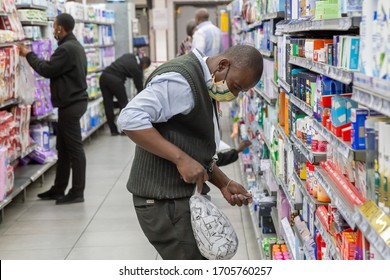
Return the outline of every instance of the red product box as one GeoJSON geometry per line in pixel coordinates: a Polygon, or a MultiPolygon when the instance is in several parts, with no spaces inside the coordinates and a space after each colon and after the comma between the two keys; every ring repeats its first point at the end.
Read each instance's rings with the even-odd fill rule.
{"type": "Polygon", "coordinates": [[[351,123],[347,123],[347,124],[337,127],[336,127],[332,125],[331,128],[331,132],[338,137],[341,137],[342,135],[342,130],[345,128],[347,128],[351,126],[351,123]]]}

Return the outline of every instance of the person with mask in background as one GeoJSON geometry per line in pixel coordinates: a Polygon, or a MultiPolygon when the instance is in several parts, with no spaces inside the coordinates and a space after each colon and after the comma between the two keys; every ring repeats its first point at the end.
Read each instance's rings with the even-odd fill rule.
{"type": "Polygon", "coordinates": [[[115,60],[111,65],[104,69],[99,81],[100,87],[102,92],[104,107],[108,125],[112,136],[116,136],[120,134],[115,123],[114,106],[114,95],[118,102],[120,111],[127,106],[128,100],[125,85],[126,78],[132,78],[138,94],[143,88],[143,71],[147,69],[151,64],[151,60],[147,57],[138,58],[135,54],[127,53],[115,60]]]}
{"type": "Polygon", "coordinates": [[[24,45],[19,45],[20,55],[25,57],[32,68],[40,75],[46,78],[50,79],[51,98],[53,106],[58,108],[57,141],[56,146],[58,153],[58,159],[56,169],[56,175],[54,184],[48,191],[38,194],[38,197],[45,200],[56,200],[56,204],[64,204],[84,202],[84,194],[86,175],[86,159],[83,146],[80,124],[80,119],[86,111],[88,103],[87,84],[86,80],[87,70],[87,58],[83,47],[78,41],[73,33],[75,22],[71,15],[64,13],[57,16],[54,22],[54,36],[58,43],[58,47],[54,52],[49,61],[42,60],[24,45]],[[65,196],[65,191],[68,185],[71,168],[72,170],[72,186],[65,196]]]}
{"type": "Polygon", "coordinates": [[[228,178],[215,164],[215,158],[220,141],[216,101],[231,101],[237,97],[241,91],[254,87],[261,77],[263,69],[263,58],[256,48],[245,45],[230,47],[225,52],[209,58],[197,50],[169,61],[157,68],[148,78],[145,89],[132,99],[118,117],[118,125],[136,145],[134,158],[127,186],[132,195],[137,218],[144,233],[163,259],[204,259],[198,248],[192,231],[189,204],[189,200],[194,191],[195,186],[202,187],[207,180],[220,189],[222,196],[232,205],[246,205],[252,200],[251,195],[242,185],[228,178]]]}
{"type": "Polygon", "coordinates": [[[222,37],[222,33],[220,29],[212,23],[209,19],[209,14],[207,9],[201,8],[196,11],[195,16],[195,21],[197,26],[193,35],[192,40],[192,50],[197,49],[201,52],[208,56],[213,56],[218,54],[223,51],[222,37]]]}

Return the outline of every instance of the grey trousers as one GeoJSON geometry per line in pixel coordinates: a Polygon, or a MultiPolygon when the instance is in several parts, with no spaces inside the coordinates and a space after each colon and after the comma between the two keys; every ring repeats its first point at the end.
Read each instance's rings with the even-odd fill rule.
{"type": "Polygon", "coordinates": [[[205,259],[201,254],[197,246],[192,230],[189,203],[189,198],[185,198],[172,200],[156,200],[135,196],[133,195],[134,205],[139,223],[144,233],[150,242],[164,260],[200,260],[205,259]]]}

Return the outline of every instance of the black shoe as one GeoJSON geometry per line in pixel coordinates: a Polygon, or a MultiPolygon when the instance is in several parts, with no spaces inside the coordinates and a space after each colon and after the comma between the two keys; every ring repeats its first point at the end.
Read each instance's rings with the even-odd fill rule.
{"type": "Polygon", "coordinates": [[[67,195],[63,197],[56,200],[56,205],[70,204],[75,203],[79,203],[84,202],[84,200],[83,196],[75,196],[71,194],[67,194],[67,195]]]}
{"type": "Polygon", "coordinates": [[[64,197],[64,194],[65,193],[56,191],[51,188],[51,189],[45,192],[41,193],[37,195],[38,197],[39,198],[43,200],[55,200],[60,199],[64,197]]]}
{"type": "Polygon", "coordinates": [[[118,136],[120,134],[117,132],[111,132],[111,136],[118,136]]]}

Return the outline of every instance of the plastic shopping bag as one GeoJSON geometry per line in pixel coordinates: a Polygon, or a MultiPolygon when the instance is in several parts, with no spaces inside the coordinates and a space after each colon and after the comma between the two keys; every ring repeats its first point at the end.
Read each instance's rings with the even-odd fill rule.
{"type": "Polygon", "coordinates": [[[34,102],[35,96],[35,92],[37,87],[36,84],[36,79],[35,79],[33,70],[24,57],[20,57],[19,60],[17,75],[16,80],[17,78],[17,96],[19,97],[22,104],[30,105],[34,102]]]}
{"type": "Polygon", "coordinates": [[[190,199],[191,222],[193,231],[199,250],[204,257],[211,260],[224,260],[231,259],[236,253],[238,246],[238,239],[233,227],[226,215],[207,199],[198,192],[196,187],[194,194],[190,199]]]}

